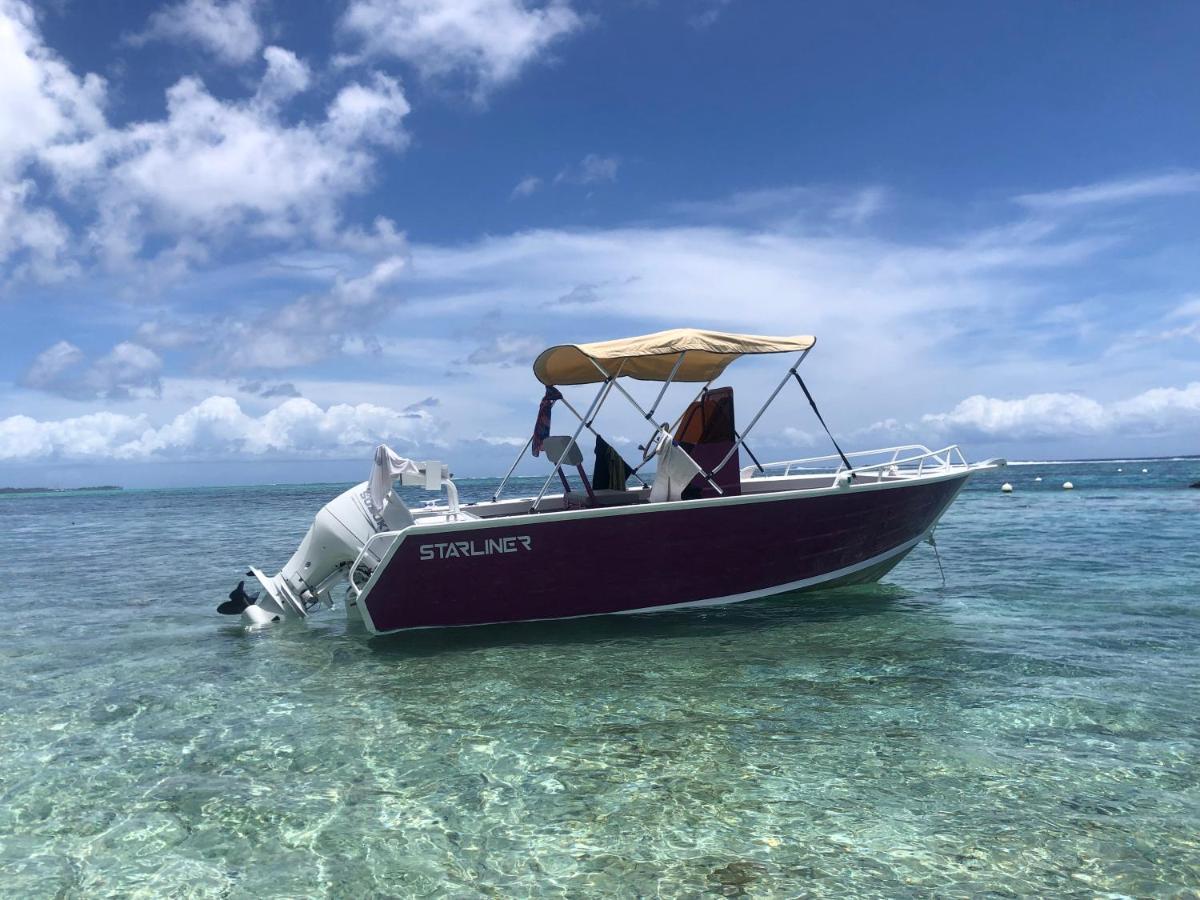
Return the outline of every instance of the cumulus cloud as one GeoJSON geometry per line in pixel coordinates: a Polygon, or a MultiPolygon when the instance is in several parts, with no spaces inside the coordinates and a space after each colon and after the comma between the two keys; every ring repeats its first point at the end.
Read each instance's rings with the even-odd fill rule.
{"type": "MultiPolygon", "coordinates": [[[[369,187],[380,154],[403,148],[407,139],[403,124],[410,108],[398,81],[376,72],[341,86],[321,115],[294,121],[283,113],[286,102],[311,87],[308,65],[283,47],[263,49],[264,70],[254,95],[243,99],[218,98],[196,77],[183,78],[167,90],[165,116],[112,128],[104,114],[106,83],[94,73],[79,77],[45,44],[30,6],[22,0],[0,0],[0,121],[21,126],[0,129],[0,276],[31,275],[45,280],[67,274],[94,254],[115,265],[144,259],[147,246],[155,247],[161,276],[180,271],[207,257],[208,249],[238,234],[274,241],[309,235],[335,244],[345,231],[349,239],[375,240],[383,235],[341,228],[340,211],[345,198],[369,187]],[[57,204],[73,205],[74,216],[61,217],[57,204]],[[69,221],[83,222],[74,234],[69,221]]],[[[159,14],[190,30],[198,22],[236,24],[252,9],[248,2],[215,3],[190,0],[159,14]]],[[[236,53],[257,53],[261,42],[256,36],[236,53]]]]}
{"type": "Polygon", "coordinates": [[[105,81],[93,73],[78,79],[59,57],[43,44],[31,6],[21,0],[0,0],[0,122],[7,123],[0,131],[0,183],[48,146],[94,132],[104,127],[105,81]]]}
{"type": "Polygon", "coordinates": [[[922,422],[941,431],[1011,440],[1057,438],[1116,434],[1131,435],[1174,433],[1200,430],[1200,382],[1193,382],[1182,388],[1166,387],[1149,390],[1130,398],[1104,404],[1079,393],[1040,393],[1014,399],[1000,399],[979,395],[966,398],[949,412],[924,415],[922,422]]]}
{"type": "Polygon", "coordinates": [[[557,40],[581,28],[583,21],[566,0],[553,0],[540,4],[518,0],[352,0],[340,22],[340,32],[359,47],[363,57],[395,58],[410,64],[426,79],[441,81],[455,77],[464,79],[477,99],[483,100],[491,91],[515,79],[524,68],[546,53],[550,46],[557,40]]]}
{"type": "Polygon", "coordinates": [[[50,147],[85,137],[104,127],[105,80],[94,74],[76,77],[62,60],[42,43],[32,8],[20,0],[0,0],[0,124],[0,210],[0,278],[27,275],[47,281],[72,272],[73,268],[68,256],[70,232],[58,214],[44,204],[34,180],[25,171],[50,147]]]}
{"type": "Polygon", "coordinates": [[[30,200],[36,193],[34,181],[27,180],[9,184],[0,183],[0,275],[8,259],[12,277],[30,276],[42,281],[57,280],[74,272],[76,267],[73,261],[69,259],[70,231],[54,212],[45,208],[39,208],[30,200]]]}
{"type": "Polygon", "coordinates": [[[370,404],[319,406],[305,399],[290,399],[260,416],[249,415],[230,397],[212,396],[156,428],[145,415],[130,416],[104,412],[66,419],[41,421],[22,415],[0,419],[0,460],[11,462],[59,460],[205,460],[254,458],[268,455],[310,458],[333,458],[358,455],[381,441],[401,447],[437,442],[436,423],[427,410],[404,412],[370,404]]]}
{"type": "Polygon", "coordinates": [[[121,259],[139,253],[149,234],[209,235],[242,227],[259,236],[284,237],[300,233],[331,234],[338,219],[338,201],[368,185],[375,159],[371,145],[399,147],[406,141],[401,124],[410,110],[397,81],[378,74],[370,83],[345,86],[328,106],[324,122],[287,124],[279,117],[278,102],[306,82],[306,72],[292,55],[282,51],[269,57],[264,89],[249,101],[224,101],[213,96],[197,78],[184,78],[167,91],[167,117],[104,132],[79,143],[57,146],[45,152],[46,161],[63,187],[98,198],[99,218],[92,237],[107,257],[121,259]]]}
{"type": "Polygon", "coordinates": [[[243,64],[252,60],[262,43],[261,31],[254,17],[254,0],[184,0],[164,7],[151,16],[144,31],[129,40],[138,45],[154,39],[195,45],[211,53],[223,62],[230,64],[243,64]]]}
{"type": "Polygon", "coordinates": [[[145,323],[138,329],[137,338],[148,345],[168,349],[189,348],[199,353],[198,370],[209,372],[288,369],[301,367],[335,356],[363,356],[380,352],[379,327],[402,301],[395,290],[408,265],[406,254],[393,254],[375,263],[367,272],[353,277],[338,276],[329,290],[305,294],[285,305],[251,317],[181,318],[145,323]]]}
{"type": "Polygon", "coordinates": [[[75,345],[65,340],[57,343],[37,356],[24,376],[23,383],[28,386],[41,389],[45,389],[56,382],[69,370],[81,364],[85,358],[83,351],[75,345]]]}
{"type": "Polygon", "coordinates": [[[137,343],[121,342],[89,365],[85,365],[86,357],[81,349],[67,341],[60,341],[37,356],[20,381],[25,386],[77,399],[127,400],[135,397],[158,396],[161,392],[161,375],[164,361],[154,351],[137,343]]]}
{"type": "Polygon", "coordinates": [[[309,87],[311,76],[308,66],[291,51],[275,46],[268,46],[262,54],[267,66],[256,93],[256,99],[259,104],[269,109],[303,92],[309,87]]]}

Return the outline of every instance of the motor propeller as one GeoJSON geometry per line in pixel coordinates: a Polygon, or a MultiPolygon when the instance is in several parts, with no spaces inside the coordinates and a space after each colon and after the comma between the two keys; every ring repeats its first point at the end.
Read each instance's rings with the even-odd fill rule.
{"type": "Polygon", "coordinates": [[[254,604],[260,594],[256,593],[250,594],[244,590],[245,581],[241,580],[230,593],[227,601],[220,604],[217,608],[217,613],[228,615],[239,615],[248,607],[254,604]]]}

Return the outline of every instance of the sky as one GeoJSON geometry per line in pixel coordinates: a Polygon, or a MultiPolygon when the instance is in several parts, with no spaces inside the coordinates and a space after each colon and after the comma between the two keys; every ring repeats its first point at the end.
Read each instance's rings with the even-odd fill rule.
{"type": "MultiPolygon", "coordinates": [[[[530,433],[542,391],[529,366],[541,348],[686,327],[819,338],[802,371],[844,447],[959,443],[970,458],[1048,459],[1200,453],[1200,4],[1180,3],[799,3],[787,0],[364,0],[295,4],[271,0],[94,3],[0,0],[0,486],[118,484],[132,487],[363,479],[377,442],[413,458],[446,460],[460,477],[503,473],[530,433]]],[[[790,385],[748,439],[759,459],[786,459],[831,451],[803,396],[790,385]]],[[[746,423],[791,362],[770,356],[737,362],[720,381],[736,389],[739,419],[746,423]]],[[[626,457],[639,457],[646,427],[614,394],[596,425],[626,457]]],[[[682,409],[691,388],[675,386],[663,409],[682,409]]],[[[546,473],[545,459],[524,458],[518,472],[546,473]]],[[[632,381],[629,390],[648,404],[656,386],[632,381]]],[[[592,398],[582,386],[565,391],[579,410],[592,398]]],[[[569,433],[570,415],[557,410],[554,431],[569,433]]]]}

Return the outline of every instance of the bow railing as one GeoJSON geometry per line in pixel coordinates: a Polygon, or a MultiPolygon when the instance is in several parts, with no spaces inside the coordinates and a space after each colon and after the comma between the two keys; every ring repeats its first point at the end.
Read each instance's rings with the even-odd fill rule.
{"type": "Polygon", "coordinates": [[[795,474],[832,474],[836,480],[847,473],[854,476],[877,472],[881,474],[924,474],[928,471],[938,471],[970,467],[957,444],[934,450],[918,443],[877,449],[851,452],[845,455],[852,465],[848,470],[840,455],[832,454],[764,463],[760,466],[746,466],[741,470],[742,478],[767,477],[785,477],[795,474]],[[871,463],[871,457],[884,457],[871,463]],[[858,458],[865,461],[861,464],[857,463],[858,458]]]}

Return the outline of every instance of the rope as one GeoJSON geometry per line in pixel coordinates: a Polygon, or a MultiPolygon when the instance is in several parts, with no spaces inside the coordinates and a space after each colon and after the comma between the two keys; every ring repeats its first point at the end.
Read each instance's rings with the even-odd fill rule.
{"type": "Polygon", "coordinates": [[[946,578],[939,551],[932,530],[926,540],[933,548],[935,552],[935,556],[941,577],[942,588],[945,589],[946,585],[946,578]]]}
{"type": "Polygon", "coordinates": [[[795,368],[789,370],[804,393],[810,405],[818,420],[826,432],[837,452],[848,470],[852,470],[853,468],[848,459],[841,449],[822,416],[817,406],[813,397],[802,379],[797,372],[795,368]]]}

